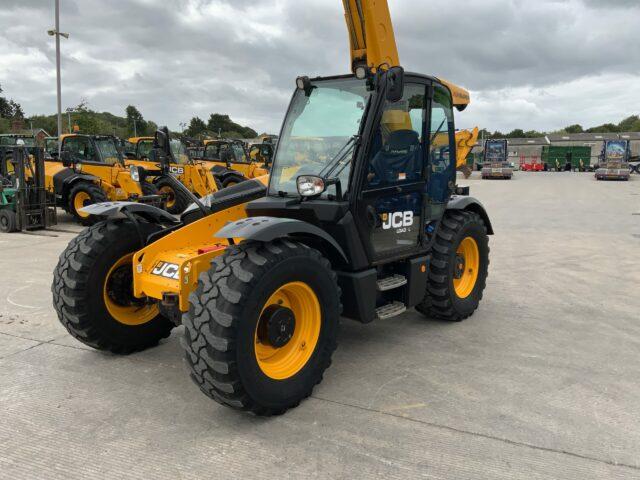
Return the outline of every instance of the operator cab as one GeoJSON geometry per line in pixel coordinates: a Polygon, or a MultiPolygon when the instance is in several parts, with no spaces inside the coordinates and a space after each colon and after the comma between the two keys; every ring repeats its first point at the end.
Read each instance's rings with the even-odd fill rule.
{"type": "Polygon", "coordinates": [[[80,164],[113,165],[119,164],[124,165],[123,159],[114,137],[108,136],[97,136],[73,134],[62,137],[62,142],[63,162],[65,158],[72,164],[80,164]]]}
{"type": "MultiPolygon", "coordinates": [[[[455,131],[452,94],[448,87],[433,77],[415,74],[405,74],[400,96],[389,99],[388,88],[373,88],[374,79],[359,79],[352,75],[303,80],[294,94],[286,117],[275,153],[267,196],[248,205],[248,215],[295,218],[315,224],[335,238],[344,239],[345,253],[351,268],[358,268],[425,251],[435,229],[455,191],[455,131]]],[[[397,69],[387,75],[397,75],[397,69]]]]}

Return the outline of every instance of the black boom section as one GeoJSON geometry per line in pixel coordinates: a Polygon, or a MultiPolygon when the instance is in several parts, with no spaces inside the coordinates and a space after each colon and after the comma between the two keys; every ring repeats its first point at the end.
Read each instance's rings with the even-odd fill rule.
{"type": "MultiPolygon", "coordinates": [[[[263,183],[258,180],[252,179],[235,185],[206,196],[201,199],[201,203],[212,213],[214,213],[258,199],[266,195],[267,188],[263,183]]],[[[204,217],[198,206],[192,203],[185,211],[181,217],[182,222],[186,224],[204,217]]]]}

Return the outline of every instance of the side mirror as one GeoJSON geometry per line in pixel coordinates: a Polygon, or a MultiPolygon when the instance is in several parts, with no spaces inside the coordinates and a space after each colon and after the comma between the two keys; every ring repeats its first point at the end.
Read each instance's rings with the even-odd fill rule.
{"type": "Polygon", "coordinates": [[[389,69],[386,73],[386,98],[388,102],[393,103],[400,101],[403,97],[404,91],[404,68],[397,66],[389,69]]]}
{"type": "Polygon", "coordinates": [[[161,127],[155,134],[152,155],[151,155],[154,159],[159,161],[163,169],[167,168],[168,169],[171,162],[171,152],[169,131],[167,127],[161,127]]]}
{"type": "Polygon", "coordinates": [[[61,160],[64,167],[70,167],[74,164],[73,163],[71,152],[67,150],[63,150],[61,153],[61,160]]]}

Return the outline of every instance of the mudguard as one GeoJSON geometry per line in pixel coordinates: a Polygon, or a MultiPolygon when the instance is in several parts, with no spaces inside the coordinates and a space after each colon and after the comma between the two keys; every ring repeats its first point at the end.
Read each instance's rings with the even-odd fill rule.
{"type": "Polygon", "coordinates": [[[118,202],[107,202],[92,204],[82,208],[81,211],[88,214],[107,218],[124,217],[128,214],[138,215],[158,223],[167,223],[174,224],[181,223],[174,216],[165,211],[154,206],[140,203],[120,201],[118,202]]]}
{"type": "Polygon", "coordinates": [[[72,185],[79,181],[85,181],[93,183],[99,182],[99,178],[93,175],[87,174],[79,173],[70,168],[65,168],[53,175],[54,190],[65,198],[72,185]]]}
{"type": "Polygon", "coordinates": [[[447,210],[467,210],[479,214],[486,226],[488,235],[493,235],[494,231],[490,220],[486,210],[481,203],[473,197],[467,196],[453,196],[447,205],[447,210]]]}
{"type": "Polygon", "coordinates": [[[309,235],[323,240],[330,244],[342,258],[347,263],[347,258],[343,250],[333,237],[323,230],[316,226],[306,222],[294,219],[262,216],[263,217],[251,217],[232,222],[227,225],[212,236],[227,239],[239,238],[264,242],[269,242],[279,238],[298,235],[309,235]]]}

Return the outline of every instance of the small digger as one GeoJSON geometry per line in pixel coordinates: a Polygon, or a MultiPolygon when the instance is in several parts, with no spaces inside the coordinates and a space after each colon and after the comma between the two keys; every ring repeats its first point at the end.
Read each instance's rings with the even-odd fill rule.
{"type": "MultiPolygon", "coordinates": [[[[154,137],[135,137],[128,140],[130,148],[126,155],[126,164],[139,166],[147,169],[146,176],[157,189],[159,194],[164,197],[166,210],[173,214],[181,214],[191,203],[191,197],[187,195],[180,189],[176,190],[165,175],[154,176],[152,173],[158,169],[152,166],[156,163],[153,159],[153,149],[154,137]]],[[[172,138],[170,145],[168,174],[176,176],[188,190],[199,198],[204,197],[217,191],[221,186],[207,165],[191,159],[187,150],[181,141],[172,138]]]]}
{"type": "MultiPolygon", "coordinates": [[[[486,210],[462,188],[456,187],[454,108],[462,111],[471,103],[468,91],[435,77],[405,72],[399,63],[388,6],[385,1],[345,0],[344,5],[351,37],[352,75],[315,78],[299,77],[283,125],[270,176],[246,181],[194,202],[179,219],[153,206],[128,202],[89,205],[85,212],[106,219],[86,230],[69,244],[54,272],[53,301],[60,321],[75,338],[97,349],[126,354],[154,346],[178,324],[185,325],[183,344],[190,375],[204,394],[224,405],[262,415],[282,414],[308,397],[331,363],[341,316],[365,323],[387,321],[413,307],[426,316],[456,323],[470,317],[478,307],[485,287],[489,263],[488,236],[494,233],[486,210]],[[319,154],[299,162],[295,153],[301,139],[315,138],[319,154]],[[444,133],[450,141],[442,145],[430,141],[444,133]]],[[[170,147],[167,132],[157,131],[155,143],[158,161],[166,171],[170,147]]],[[[186,188],[173,178],[176,188],[186,188]]]]}

